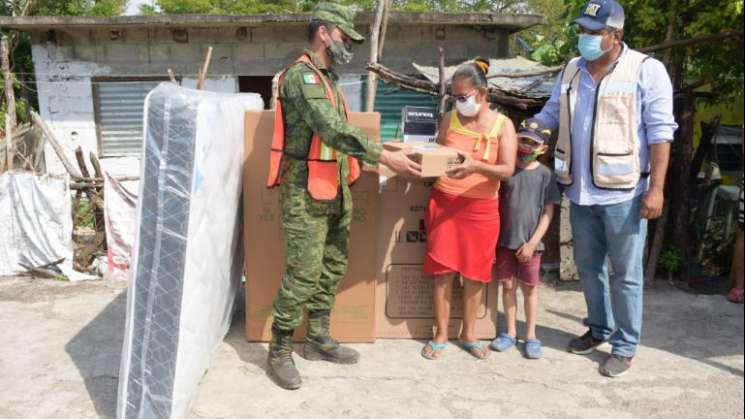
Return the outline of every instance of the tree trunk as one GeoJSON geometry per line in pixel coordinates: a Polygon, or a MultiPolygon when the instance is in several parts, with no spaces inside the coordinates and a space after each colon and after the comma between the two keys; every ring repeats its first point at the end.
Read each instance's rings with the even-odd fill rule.
{"type": "Polygon", "coordinates": [[[663,207],[663,211],[659,219],[654,222],[654,233],[648,255],[645,276],[645,283],[650,284],[655,279],[659,256],[664,244],[665,230],[668,222],[670,211],[670,205],[667,201],[663,207]]]}
{"type": "Polygon", "coordinates": [[[5,120],[6,154],[7,164],[7,170],[12,172],[14,164],[14,156],[13,131],[17,123],[15,98],[14,93],[13,78],[10,69],[10,53],[8,41],[8,37],[4,34],[0,40],[0,56],[1,64],[4,80],[5,97],[7,105],[5,120]]]}
{"type": "MultiPolygon", "coordinates": [[[[648,285],[655,279],[656,275],[658,261],[662,248],[664,244],[665,234],[670,214],[670,200],[672,188],[671,185],[674,162],[672,160],[667,172],[665,190],[665,200],[661,217],[654,222],[654,232],[652,237],[648,236],[648,241],[652,240],[647,255],[645,281],[648,285]]],[[[673,49],[667,49],[664,55],[663,62],[671,76],[674,89],[682,67],[682,62],[678,60],[673,61],[673,49]]],[[[666,32],[665,43],[668,43],[672,41],[676,33],[677,11],[678,0],[672,0],[670,5],[671,11],[666,32]]]]}
{"type": "Polygon", "coordinates": [[[691,159],[693,138],[693,121],[695,110],[695,92],[687,88],[682,93],[678,102],[676,119],[680,126],[677,132],[677,137],[673,147],[673,157],[674,167],[672,180],[676,180],[680,183],[673,188],[672,206],[674,241],[683,254],[685,263],[681,272],[681,279],[687,282],[689,278],[688,262],[692,253],[690,248],[689,231],[689,211],[691,159]]]}

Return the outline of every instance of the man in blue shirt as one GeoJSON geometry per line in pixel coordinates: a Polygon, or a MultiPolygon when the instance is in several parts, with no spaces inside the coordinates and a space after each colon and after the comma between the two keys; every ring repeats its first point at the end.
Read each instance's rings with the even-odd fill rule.
{"type": "Polygon", "coordinates": [[[612,354],[600,369],[601,374],[612,377],[623,375],[631,368],[641,333],[642,320],[643,258],[648,220],[658,218],[662,212],[665,179],[674,132],[677,127],[673,115],[673,91],[670,79],[662,63],[628,48],[623,40],[624,9],[614,0],[591,0],[575,23],[580,26],[580,57],[571,61],[559,77],[550,99],[536,118],[552,129],[560,129],[559,141],[555,151],[557,176],[571,202],[571,222],[574,241],[574,255],[587,303],[586,333],[570,342],[569,351],[579,354],[589,354],[606,340],[613,346],[612,354]],[[611,262],[615,279],[609,285],[607,258],[611,262]]]}

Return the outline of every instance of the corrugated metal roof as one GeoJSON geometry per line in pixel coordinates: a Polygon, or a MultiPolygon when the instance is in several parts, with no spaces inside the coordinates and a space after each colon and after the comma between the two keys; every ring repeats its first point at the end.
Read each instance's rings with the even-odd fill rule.
{"type": "MultiPolygon", "coordinates": [[[[487,75],[490,86],[509,92],[518,93],[524,96],[543,99],[549,98],[555,83],[556,73],[516,78],[512,77],[490,77],[498,73],[515,73],[530,72],[549,69],[540,63],[519,56],[514,58],[504,59],[490,59],[489,73],[487,75]]],[[[438,67],[424,66],[413,63],[418,72],[434,83],[439,83],[439,71],[438,67]]],[[[449,80],[460,65],[445,67],[445,76],[449,80]]]]}

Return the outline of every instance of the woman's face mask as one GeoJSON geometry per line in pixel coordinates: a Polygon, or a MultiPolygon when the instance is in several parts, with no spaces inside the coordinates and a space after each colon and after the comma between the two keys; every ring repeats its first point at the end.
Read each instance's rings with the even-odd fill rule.
{"type": "Polygon", "coordinates": [[[612,49],[613,45],[605,50],[602,49],[602,45],[603,35],[596,35],[583,33],[579,35],[578,48],[581,55],[586,61],[594,61],[600,58],[612,49]]]}
{"type": "Polygon", "coordinates": [[[476,101],[477,92],[475,92],[470,95],[464,96],[456,96],[456,108],[460,114],[466,117],[471,117],[476,116],[479,112],[482,104],[476,101]]]}

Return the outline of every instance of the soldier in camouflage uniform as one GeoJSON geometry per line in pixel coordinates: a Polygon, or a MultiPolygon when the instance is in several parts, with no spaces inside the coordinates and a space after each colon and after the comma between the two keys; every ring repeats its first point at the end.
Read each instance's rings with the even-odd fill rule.
{"type": "Polygon", "coordinates": [[[270,373],[280,386],[287,389],[298,389],[302,380],[293,362],[291,340],[294,329],[301,323],[304,309],[308,310],[309,328],[303,350],[303,358],[346,364],[356,363],[359,355],[353,349],[340,346],[329,334],[329,316],[334,303],[338,283],[347,271],[349,233],[352,216],[352,199],[347,180],[350,170],[349,156],[371,165],[384,164],[401,174],[418,175],[419,166],[403,154],[384,151],[378,143],[371,141],[359,130],[348,123],[337,75],[331,68],[333,64],[345,64],[351,61],[350,40],[361,44],[364,38],[353,29],[354,12],[347,7],[332,3],[320,3],[315,9],[309,29],[309,48],[304,51],[312,64],[325,78],[336,97],[335,104],[328,98],[324,82],[308,64],[297,62],[288,68],[281,79],[278,93],[284,117],[284,148],[279,171],[281,175],[280,201],[287,260],[287,269],[273,306],[272,339],[269,348],[268,362],[270,373]],[[337,151],[339,190],[333,200],[315,200],[308,191],[308,157],[313,133],[319,134],[323,144],[337,151]]]}

